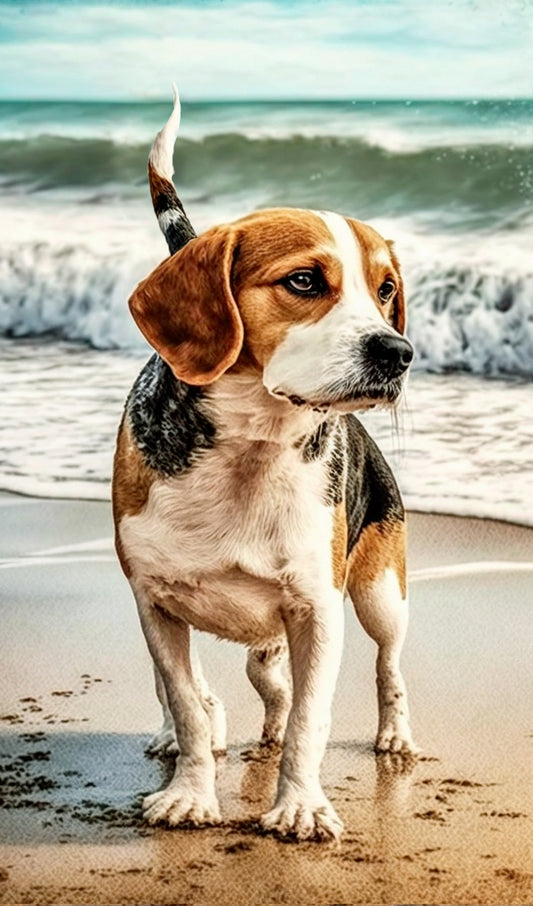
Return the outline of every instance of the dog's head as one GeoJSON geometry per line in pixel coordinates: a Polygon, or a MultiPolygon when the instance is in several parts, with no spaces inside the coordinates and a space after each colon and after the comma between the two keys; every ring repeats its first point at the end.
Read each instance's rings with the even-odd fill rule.
{"type": "Polygon", "coordinates": [[[404,336],[405,306],[401,274],[392,246],[368,225],[333,213],[291,209],[276,209],[257,212],[233,223],[207,231],[164,262],[136,288],[130,300],[130,309],[141,331],[178,377],[189,384],[208,385],[228,371],[255,371],[271,395],[314,406],[329,406],[346,411],[397,401],[414,351],[404,336]]]}

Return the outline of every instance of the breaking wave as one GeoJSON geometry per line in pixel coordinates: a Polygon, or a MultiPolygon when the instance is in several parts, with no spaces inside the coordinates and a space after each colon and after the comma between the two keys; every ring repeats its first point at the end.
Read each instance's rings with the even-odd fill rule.
{"type": "MultiPolygon", "coordinates": [[[[531,147],[496,144],[474,144],[428,147],[411,151],[387,149],[360,138],[321,135],[317,136],[251,137],[236,132],[209,135],[197,140],[179,138],[175,150],[176,185],[207,196],[249,193],[251,188],[261,191],[264,206],[289,204],[330,209],[357,209],[361,217],[395,215],[427,210],[467,212],[492,223],[511,211],[522,211],[533,190],[531,147]]],[[[79,138],[57,135],[42,135],[19,139],[0,140],[0,174],[4,191],[31,193],[67,189],[129,198],[144,192],[149,144],[118,143],[108,138],[79,138]]]]}

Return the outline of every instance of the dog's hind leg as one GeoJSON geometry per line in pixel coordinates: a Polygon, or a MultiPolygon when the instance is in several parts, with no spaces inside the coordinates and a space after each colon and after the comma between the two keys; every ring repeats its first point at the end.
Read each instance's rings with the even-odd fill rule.
{"type": "Polygon", "coordinates": [[[213,753],[220,754],[226,752],[226,716],[224,707],[221,701],[211,690],[204,676],[193,635],[191,647],[191,658],[193,675],[197,691],[202,705],[209,719],[211,730],[211,748],[213,753]]]}
{"type": "Polygon", "coordinates": [[[150,652],[164,684],[168,705],[174,721],[179,752],[173,777],[168,787],[145,798],[143,803],[144,817],[151,824],[164,823],[172,827],[187,822],[197,825],[217,823],[221,820],[215,790],[215,762],[211,749],[211,724],[199,696],[190,658],[190,627],[182,621],[171,617],[154,605],[143,593],[135,592],[141,623],[150,652]]]}
{"type": "Polygon", "coordinates": [[[153,736],[148,745],[146,750],[149,754],[156,755],[166,754],[169,755],[174,755],[178,753],[178,748],[173,716],[168,705],[166,692],[163,680],[157,666],[153,663],[155,685],[157,697],[161,705],[163,716],[163,723],[161,729],[153,736]]]}
{"type": "Polygon", "coordinates": [[[379,718],[376,752],[400,752],[405,755],[414,754],[418,751],[413,742],[409,725],[407,694],[399,663],[408,623],[408,608],[405,566],[405,526],[401,520],[372,523],[364,529],[348,560],[347,587],[358,617],[365,631],[379,645],[376,665],[379,718]]]}
{"type": "Polygon", "coordinates": [[[263,701],[265,709],[265,716],[261,744],[282,744],[291,702],[290,687],[282,669],[287,657],[287,645],[281,641],[271,647],[259,649],[250,649],[247,658],[246,672],[249,679],[263,701]]]}
{"type": "MultiPolygon", "coordinates": [[[[203,673],[193,636],[191,644],[191,661],[194,680],[201,703],[209,718],[211,727],[211,750],[219,754],[226,751],[226,720],[224,706],[215,694],[210,689],[203,673]]],[[[173,717],[169,707],[164,683],[158,669],[154,663],[154,673],[156,693],[162,708],[163,716],[163,725],[150,741],[146,751],[150,754],[176,755],[179,751],[173,717]]]]}

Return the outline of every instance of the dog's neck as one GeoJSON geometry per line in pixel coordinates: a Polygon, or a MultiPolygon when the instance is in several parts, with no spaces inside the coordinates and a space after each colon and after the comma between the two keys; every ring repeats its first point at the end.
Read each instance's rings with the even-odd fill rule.
{"type": "Polygon", "coordinates": [[[285,399],[278,399],[269,394],[258,376],[242,374],[225,374],[206,390],[206,398],[210,400],[216,424],[217,436],[222,440],[235,440],[270,443],[279,447],[292,446],[303,438],[315,432],[318,426],[326,417],[324,413],[317,412],[308,407],[298,408],[285,399]]]}

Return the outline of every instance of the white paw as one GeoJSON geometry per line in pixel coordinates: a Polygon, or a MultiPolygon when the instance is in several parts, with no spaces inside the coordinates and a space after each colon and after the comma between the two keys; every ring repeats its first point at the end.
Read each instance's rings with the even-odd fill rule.
{"type": "Polygon", "coordinates": [[[315,839],[324,840],[338,840],[342,832],[343,825],[329,801],[324,796],[317,801],[299,794],[291,794],[281,799],[278,804],[261,818],[261,824],[264,830],[275,831],[283,836],[288,835],[294,836],[298,841],[315,839]]]}
{"type": "Polygon", "coordinates": [[[387,752],[400,754],[413,757],[419,754],[420,750],[413,740],[407,719],[402,715],[394,715],[384,726],[379,729],[376,741],[375,748],[377,753],[387,752]]]}
{"type": "Polygon", "coordinates": [[[191,823],[198,826],[217,824],[221,819],[218,803],[215,794],[205,791],[201,793],[184,783],[172,785],[163,790],[146,797],[143,802],[143,812],[145,820],[151,825],[162,824],[173,827],[183,823],[191,823]]]}
{"type": "Polygon", "coordinates": [[[165,754],[166,755],[178,755],[179,749],[174,728],[170,729],[164,726],[157,734],[156,733],[147,745],[146,752],[150,754],[157,755],[165,754]]]}

